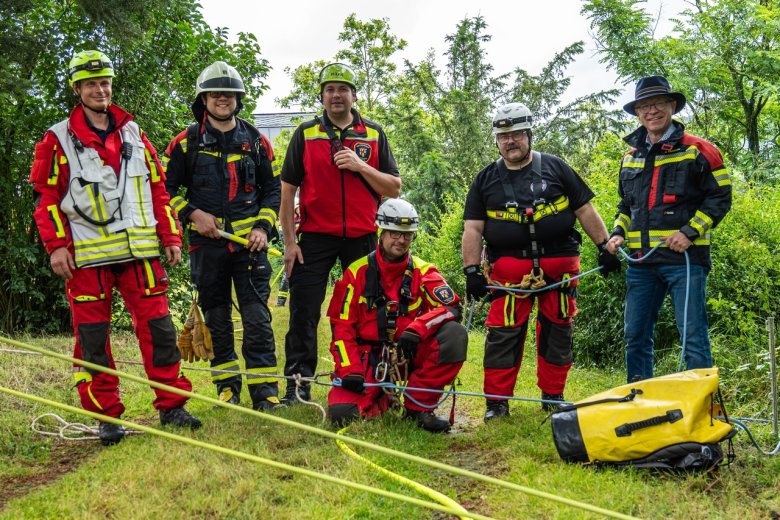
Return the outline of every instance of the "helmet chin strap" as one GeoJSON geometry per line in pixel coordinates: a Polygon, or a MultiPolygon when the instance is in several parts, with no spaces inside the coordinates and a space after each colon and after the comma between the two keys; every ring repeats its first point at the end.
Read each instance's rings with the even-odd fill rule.
{"type": "Polygon", "coordinates": [[[237,111],[230,115],[226,117],[221,117],[217,116],[209,111],[208,109],[204,110],[206,111],[207,115],[215,120],[222,122],[225,122],[230,121],[234,118],[236,113],[238,113],[238,111],[237,111]]]}
{"type": "Polygon", "coordinates": [[[87,105],[82,101],[81,102],[82,106],[87,109],[97,114],[102,114],[107,115],[109,112],[108,108],[111,106],[110,102],[107,108],[101,110],[97,110],[87,105]]]}

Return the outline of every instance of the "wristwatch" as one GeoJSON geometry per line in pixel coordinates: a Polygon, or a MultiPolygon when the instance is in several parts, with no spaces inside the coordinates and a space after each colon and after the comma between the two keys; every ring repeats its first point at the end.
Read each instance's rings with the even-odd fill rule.
{"type": "Polygon", "coordinates": [[[468,275],[481,272],[481,267],[478,265],[470,265],[463,268],[464,275],[468,275]]]}

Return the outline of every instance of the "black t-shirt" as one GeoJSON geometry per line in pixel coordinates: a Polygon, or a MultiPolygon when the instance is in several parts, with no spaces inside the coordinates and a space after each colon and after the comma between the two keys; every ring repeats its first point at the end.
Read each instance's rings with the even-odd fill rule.
{"type": "MultiPolygon", "coordinates": [[[[534,193],[532,186],[532,163],[520,170],[509,170],[493,161],[477,175],[469,188],[464,211],[464,220],[485,220],[484,236],[491,259],[503,256],[527,256],[530,245],[530,226],[525,223],[489,218],[488,211],[506,212],[506,197],[500,175],[506,175],[512,186],[520,215],[533,205],[534,193]]],[[[556,203],[557,208],[566,207],[555,211],[548,210],[541,213],[538,204],[536,209],[538,217],[534,219],[536,239],[543,256],[573,256],[579,253],[580,236],[574,228],[576,219],[574,212],[592,199],[594,194],[578,174],[559,157],[542,153],[541,168],[541,189],[537,188],[541,197],[548,203],[556,203]]]]}

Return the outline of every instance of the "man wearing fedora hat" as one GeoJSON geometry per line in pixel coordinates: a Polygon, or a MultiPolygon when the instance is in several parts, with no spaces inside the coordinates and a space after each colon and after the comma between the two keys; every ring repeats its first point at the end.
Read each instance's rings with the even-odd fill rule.
{"type": "Polygon", "coordinates": [[[683,353],[687,369],[712,367],[706,308],[706,277],[711,267],[710,248],[710,232],[720,222],[731,207],[731,182],[719,150],[711,143],[685,132],[684,124],[671,118],[685,107],[686,99],[682,93],[673,92],[669,82],[663,76],[649,76],[639,80],[636,86],[635,99],[624,106],[625,111],[638,117],[641,126],[623,139],[633,148],[622,158],[619,180],[620,199],[614,229],[606,247],[611,254],[627,241],[632,256],[640,257],[660,243],[659,248],[640,263],[628,265],[626,280],[625,329],[627,378],[628,382],[653,377],[654,345],[653,335],[660,308],[667,293],[671,296],[677,325],[684,347],[683,353]]]}

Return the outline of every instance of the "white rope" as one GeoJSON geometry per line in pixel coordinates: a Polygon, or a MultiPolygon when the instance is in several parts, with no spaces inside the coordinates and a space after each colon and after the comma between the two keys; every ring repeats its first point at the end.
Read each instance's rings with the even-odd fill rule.
{"type": "MultiPolygon", "coordinates": [[[[307,401],[302,398],[299,392],[301,386],[301,382],[305,379],[298,373],[291,376],[295,383],[295,396],[298,401],[303,404],[312,406],[318,408],[322,414],[322,422],[325,423],[327,418],[326,410],[318,403],[311,401],[307,401]]],[[[310,382],[311,378],[304,378],[310,382]]]]}
{"type": "MultiPolygon", "coordinates": [[[[99,428],[88,426],[82,423],[70,423],[66,421],[58,415],[53,413],[46,413],[33,419],[31,425],[31,430],[36,433],[46,436],[53,436],[63,440],[75,441],[92,440],[99,440],[99,428]],[[48,430],[42,425],[42,421],[47,418],[51,418],[60,426],[52,425],[48,430]]],[[[141,434],[143,432],[126,428],[125,434],[141,434]]]]}

